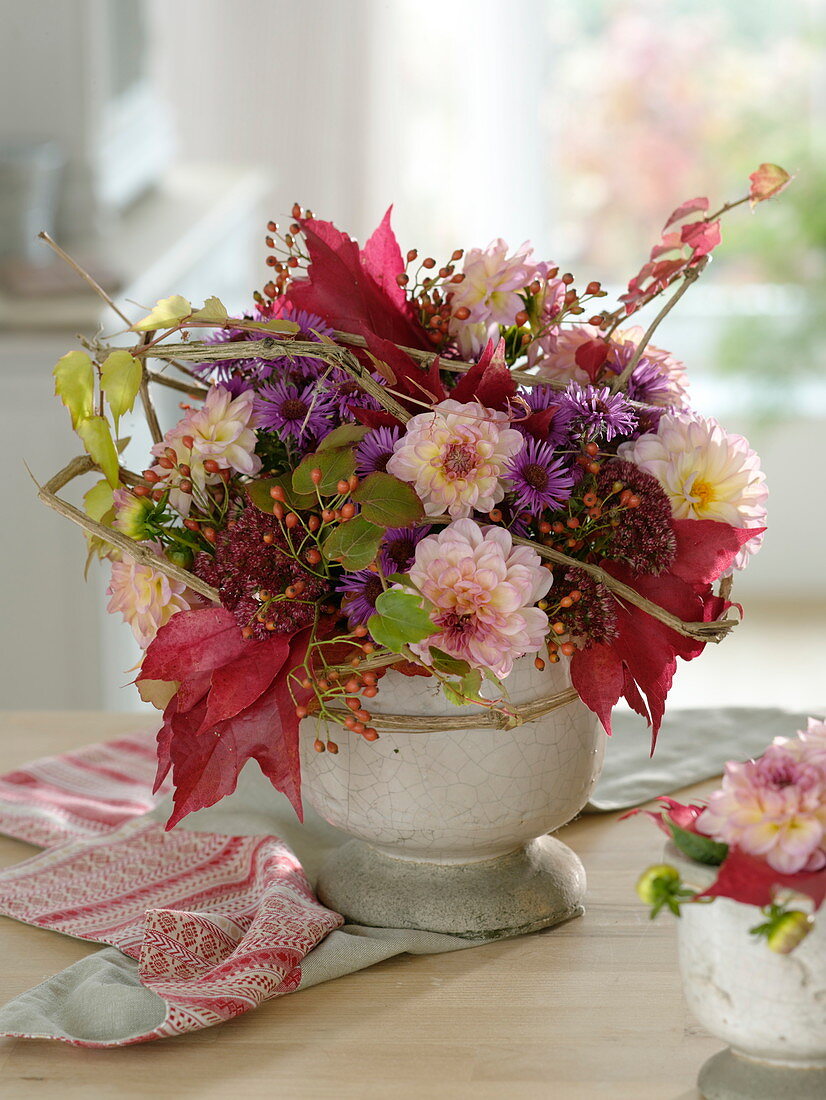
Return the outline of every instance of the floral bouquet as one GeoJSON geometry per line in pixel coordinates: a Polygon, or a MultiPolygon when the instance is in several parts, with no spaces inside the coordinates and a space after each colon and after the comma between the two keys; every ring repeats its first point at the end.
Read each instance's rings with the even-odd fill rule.
{"type": "Polygon", "coordinates": [[[525,719],[508,700],[508,677],[518,658],[569,662],[572,688],[610,731],[611,710],[621,696],[650,723],[655,740],[678,658],[691,660],[735,625],[726,616],[731,572],[744,566],[764,533],[766,489],[758,458],[745,439],[690,410],[682,364],[650,342],[656,327],[709,262],[725,212],[779,193],[790,177],[774,165],[753,173],[749,194],[711,214],[705,197],[675,209],[650,256],[612,311],[599,307],[606,293],[596,280],[577,290],[573,276],[499,240],[484,249],[456,250],[444,264],[399,248],[387,215],[364,246],[296,205],[286,231],[269,224],[271,278],[245,317],[233,318],[215,297],[198,310],[178,295],[163,300],[134,325],[112,304],[136,338],[127,349],[93,341],[61,358],[55,369],[56,388],[87,451],[40,490],[40,498],[86,529],[91,553],[111,559],[110,610],[125,617],[145,653],[136,682],[143,696],[165,709],[159,740],[159,780],[171,770],[176,793],[173,821],[232,792],[242,765],[251,757],[300,812],[299,722],[311,714],[319,720],[316,750],[337,752],[337,737],[379,737],[370,706],[387,668],[437,681],[452,704],[480,706],[503,731],[525,719]],[[154,441],[146,468],[136,474],[122,465],[119,421],[140,397],[154,441]],[[150,393],[160,383],[184,395],[181,420],[163,435],[150,393]],[[73,476],[93,470],[103,475],[85,495],[83,512],[56,495],[73,476]],[[641,307],[672,291],[646,331],[624,325],[641,307]]]}
{"type": "Polygon", "coordinates": [[[666,863],[647,868],[637,883],[638,896],[650,907],[653,918],[665,907],[680,916],[680,905],[726,897],[745,904],[763,908],[765,920],[750,930],[756,937],[765,937],[772,951],[789,954],[812,929],[814,921],[810,913],[792,907],[792,898],[808,896],[816,911],[826,898],[826,722],[810,719],[807,728],[792,738],[778,737],[758,760],[727,763],[721,788],[713,793],[705,805],[684,805],[663,796],[661,812],[645,811],[688,859],[716,870],[714,881],[704,889],[687,886],[678,869],[666,863]]]}

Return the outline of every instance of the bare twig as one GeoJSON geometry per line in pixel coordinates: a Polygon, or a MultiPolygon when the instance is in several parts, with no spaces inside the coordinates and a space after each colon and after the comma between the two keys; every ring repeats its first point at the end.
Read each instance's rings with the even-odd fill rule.
{"type": "Polygon", "coordinates": [[[623,600],[637,607],[683,636],[704,642],[720,642],[737,624],[737,620],[727,619],[709,622],[687,622],[649,600],[634,589],[613,577],[600,566],[578,560],[528,539],[512,536],[514,543],[527,546],[547,560],[586,572],[623,600]]]}
{"type": "MultiPolygon", "coordinates": [[[[140,395],[149,429],[154,443],[160,443],[163,439],[163,434],[154,405],[149,386],[149,376],[145,361],[141,363],[140,395]]],[[[142,343],[145,347],[149,345],[154,334],[150,332],[145,332],[142,338],[142,343]]]]}
{"type": "Polygon", "coordinates": [[[699,260],[695,267],[689,269],[685,272],[680,286],[674,295],[667,301],[649,326],[637,347],[632,358],[622,372],[612,383],[612,388],[615,392],[625,386],[634,370],[638,364],[649,342],[660,323],[675,306],[691,285],[698,279],[708,262],[709,257],[705,256],[699,260]]]}
{"type": "Polygon", "coordinates": [[[38,235],[68,266],[72,268],[103,301],[124,321],[127,326],[131,326],[131,322],[111,298],[88,272],[84,269],[67,253],[57,244],[47,232],[41,231],[38,235]]]}
{"type": "Polygon", "coordinates": [[[38,498],[49,507],[104,542],[115,547],[135,561],[187,586],[212,602],[220,603],[219,593],[196,576],[165,558],[159,557],[146,547],[125,535],[92,519],[82,511],[57,496],[57,492],[74,478],[98,468],[87,455],[74,459],[44,485],[38,485],[38,498]]]}

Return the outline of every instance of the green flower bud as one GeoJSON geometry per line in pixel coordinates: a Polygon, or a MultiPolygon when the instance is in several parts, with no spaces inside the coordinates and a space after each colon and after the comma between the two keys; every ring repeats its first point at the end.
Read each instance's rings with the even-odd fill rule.
{"type": "Polygon", "coordinates": [[[773,921],[766,937],[769,948],[773,951],[780,954],[787,954],[794,950],[811,931],[814,924],[812,916],[800,910],[790,910],[783,913],[773,921]]]}
{"type": "Polygon", "coordinates": [[[681,877],[677,869],[669,864],[651,865],[638,879],[636,886],[637,895],[644,904],[655,905],[674,892],[674,888],[679,886],[681,882],[681,877]]]}
{"type": "Polygon", "coordinates": [[[189,548],[181,546],[168,546],[165,551],[165,556],[172,562],[182,568],[189,569],[193,563],[194,557],[192,552],[189,548]]]}
{"type": "Polygon", "coordinates": [[[151,540],[156,533],[147,526],[147,520],[154,510],[155,506],[151,498],[135,496],[131,493],[124,493],[117,504],[113,526],[127,536],[137,541],[151,540]]]}

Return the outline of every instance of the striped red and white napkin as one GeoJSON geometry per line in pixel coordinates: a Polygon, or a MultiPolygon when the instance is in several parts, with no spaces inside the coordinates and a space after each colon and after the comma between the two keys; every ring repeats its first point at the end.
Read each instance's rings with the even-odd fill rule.
{"type": "MultiPolygon", "coordinates": [[[[0,873],[0,912],[21,921],[115,948],[137,963],[137,978],[143,989],[158,996],[157,1011],[135,1015],[147,1019],[147,1030],[124,1036],[122,1024],[113,1021],[112,1034],[86,1038],[56,1033],[52,1037],[90,1046],[124,1045],[207,1027],[251,1010],[261,1002],[299,987],[303,957],[344,920],[317,902],[296,855],[275,836],[234,836],[178,829],[166,833],[161,822],[147,816],[165,792],[151,793],[156,761],[152,737],[142,733],[39,761],[0,778],[0,832],[45,848],[44,852],[0,873]]],[[[8,1036],[41,1037],[43,1032],[4,1031],[8,1036]]],[[[101,1028],[80,1024],[91,1033],[101,1028]]]]}

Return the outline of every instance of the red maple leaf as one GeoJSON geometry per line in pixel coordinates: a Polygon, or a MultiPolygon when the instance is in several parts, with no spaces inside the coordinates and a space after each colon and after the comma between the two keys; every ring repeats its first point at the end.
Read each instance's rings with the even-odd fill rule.
{"type": "Polygon", "coordinates": [[[407,311],[407,299],[405,291],[398,281],[398,276],[405,273],[405,264],[400,247],[391,226],[392,204],[386,212],[381,222],[365,244],[360,255],[363,266],[383,292],[403,311],[407,311]]]}
{"type": "Polygon", "coordinates": [[[211,805],[235,789],[239,773],[246,762],[254,758],[275,787],[290,799],[298,816],[302,817],[297,717],[287,681],[290,671],[303,663],[311,633],[309,627],[291,636],[276,635],[262,642],[244,639],[235,617],[223,607],[213,607],[175,614],[148,647],[138,679],[178,680],[181,684],[164,712],[164,723],[158,735],[158,785],[171,767],[174,787],[174,809],[168,828],[190,812],[211,805]]]}
{"type": "Polygon", "coordinates": [[[771,904],[776,890],[785,888],[807,894],[813,901],[816,909],[820,907],[826,897],[826,869],[814,872],[798,872],[794,874],[784,874],[775,870],[764,860],[735,848],[731,848],[720,868],[715,882],[702,893],[699,897],[728,897],[742,903],[761,907],[771,904]]]}
{"type": "Polygon", "coordinates": [[[698,519],[673,519],[672,525],[677,541],[677,555],[670,567],[671,572],[692,584],[714,582],[730,569],[735,558],[746,542],[763,532],[766,528],[736,528],[724,522],[698,519]]]}
{"type": "Polygon", "coordinates": [[[504,340],[500,340],[495,347],[490,339],[478,361],[464,374],[451,392],[450,397],[459,402],[467,402],[476,401],[488,408],[507,412],[510,400],[516,395],[516,384],[506,362],[504,340]]]}
{"type": "Polygon", "coordinates": [[[361,335],[371,332],[399,345],[423,348],[428,346],[426,334],[415,318],[406,297],[388,289],[397,261],[391,242],[392,231],[387,217],[362,254],[357,243],[329,222],[306,218],[300,222],[310,259],[306,278],[294,280],[285,297],[293,306],[319,315],[335,329],[361,335]]]}

